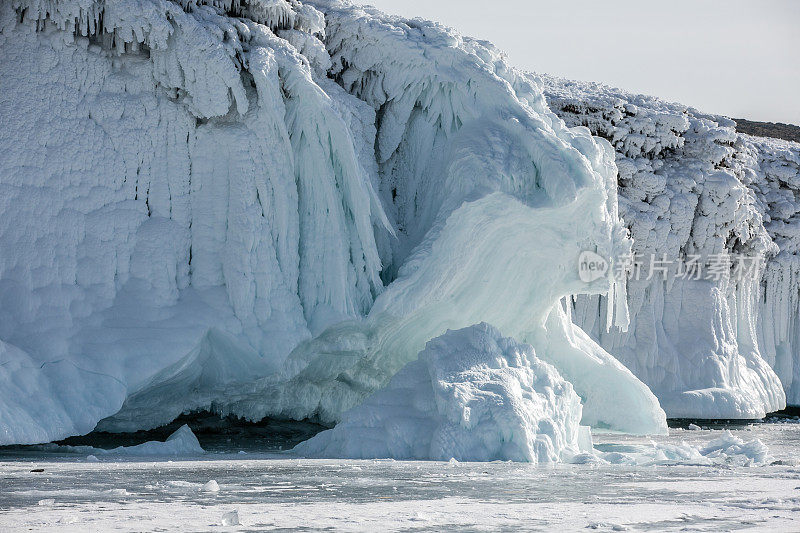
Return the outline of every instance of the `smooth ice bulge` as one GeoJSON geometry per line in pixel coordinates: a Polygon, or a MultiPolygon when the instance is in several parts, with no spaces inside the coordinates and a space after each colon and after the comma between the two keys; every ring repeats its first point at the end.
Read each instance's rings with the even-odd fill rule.
{"type": "Polygon", "coordinates": [[[591,450],[591,437],[588,427],[580,425],[582,410],[579,397],[553,367],[537,358],[532,347],[502,336],[496,328],[483,323],[456,331],[450,331],[428,342],[416,361],[409,363],[394,376],[387,387],[369,397],[360,405],[345,413],[339,425],[297,446],[294,452],[309,457],[378,458],[475,461],[506,460],[545,463],[571,459],[578,452],[591,450]]]}

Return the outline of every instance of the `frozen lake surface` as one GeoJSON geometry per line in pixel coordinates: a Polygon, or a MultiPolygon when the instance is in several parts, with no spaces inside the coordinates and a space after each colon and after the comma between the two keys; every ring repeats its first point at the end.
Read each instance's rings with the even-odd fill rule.
{"type": "MultiPolygon", "coordinates": [[[[0,531],[88,531],[92,530],[149,531],[261,530],[287,528],[353,530],[539,530],[676,531],[800,531],[800,422],[750,424],[731,429],[733,434],[747,441],[758,438],[768,446],[775,461],[763,466],[741,466],[724,462],[710,466],[677,461],[645,466],[628,466],[601,464],[541,466],[499,462],[491,463],[307,460],[276,453],[254,453],[252,443],[244,443],[248,453],[239,453],[237,448],[179,460],[111,459],[103,456],[97,463],[83,455],[14,449],[0,450],[0,531]]],[[[670,429],[670,436],[652,439],[659,444],[704,444],[722,434],[721,430],[670,429]]],[[[608,434],[595,435],[596,447],[607,452],[651,445],[651,439],[608,434]]]]}

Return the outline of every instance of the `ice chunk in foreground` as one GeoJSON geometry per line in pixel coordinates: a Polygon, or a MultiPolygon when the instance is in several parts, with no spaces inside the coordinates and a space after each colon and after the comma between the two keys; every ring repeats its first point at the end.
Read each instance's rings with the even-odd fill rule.
{"type": "Polygon", "coordinates": [[[206,492],[215,493],[220,491],[220,488],[216,480],[210,480],[201,487],[201,492],[206,492]]]}
{"type": "Polygon", "coordinates": [[[728,462],[732,462],[734,457],[737,456],[747,465],[758,464],[763,464],[771,462],[773,458],[770,454],[769,449],[761,440],[755,439],[746,442],[742,439],[732,434],[729,430],[725,430],[723,436],[713,440],[701,449],[700,452],[703,456],[711,458],[724,457],[728,462]]]}
{"type": "Polygon", "coordinates": [[[415,459],[474,461],[508,460],[541,463],[557,462],[592,448],[589,427],[580,425],[582,410],[580,399],[571,385],[560,376],[555,368],[537,358],[532,347],[503,336],[495,327],[482,323],[463,329],[449,332],[428,342],[418,359],[405,366],[391,381],[388,386],[372,395],[361,405],[345,413],[340,424],[297,446],[294,451],[307,456],[326,457],[415,459]]]}
{"type": "Polygon", "coordinates": [[[222,517],[221,526],[236,526],[241,524],[237,510],[233,510],[224,514],[222,517]]]}

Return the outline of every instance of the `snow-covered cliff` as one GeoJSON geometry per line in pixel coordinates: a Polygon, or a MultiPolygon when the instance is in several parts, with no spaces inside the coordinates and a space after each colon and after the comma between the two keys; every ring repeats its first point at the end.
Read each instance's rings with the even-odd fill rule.
{"type": "Polygon", "coordinates": [[[610,294],[608,321],[623,327],[627,320],[624,286],[603,278],[583,284],[576,269],[579,253],[588,249],[610,259],[631,247],[618,215],[613,148],[584,129],[569,129],[549,109],[533,78],[512,68],[495,48],[432,23],[408,21],[333,0],[11,0],[0,5],[0,189],[0,444],[48,441],[94,429],[126,430],[156,427],[189,410],[206,409],[248,417],[314,417],[331,422],[384,384],[435,336],[484,321],[536,350],[537,357],[555,366],[583,401],[583,423],[640,433],[664,431],[664,414],[649,389],[570,321],[560,299],[575,294],[610,294]]]}
{"type": "Polygon", "coordinates": [[[723,117],[704,114],[692,108],[591,83],[570,82],[545,76],[541,78],[550,107],[571,126],[582,125],[614,144],[619,172],[620,213],[630,230],[642,272],[629,274],[628,287],[631,326],[626,332],[606,330],[602,308],[606,305],[602,296],[576,298],[573,319],[652,388],[669,415],[732,418],[756,418],[783,406],[784,394],[777,382],[779,376],[790,403],[800,403],[798,384],[798,260],[797,212],[800,208],[800,144],[737,135],[734,122],[723,117]],[[696,272],[684,267],[695,257],[696,272]],[[749,262],[747,273],[736,269],[749,262]]]}

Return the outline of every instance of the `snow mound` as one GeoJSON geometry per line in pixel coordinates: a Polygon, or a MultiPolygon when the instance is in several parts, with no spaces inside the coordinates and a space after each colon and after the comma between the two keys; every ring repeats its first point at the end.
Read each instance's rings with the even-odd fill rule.
{"type": "Polygon", "coordinates": [[[340,424],[295,447],[294,451],[307,457],[370,458],[475,461],[507,460],[540,463],[557,462],[592,448],[589,428],[581,425],[581,402],[571,385],[563,379],[553,367],[537,358],[532,347],[502,336],[496,328],[484,323],[450,332],[428,342],[416,361],[410,363],[394,376],[388,386],[372,395],[361,405],[345,413],[340,424]]]}

